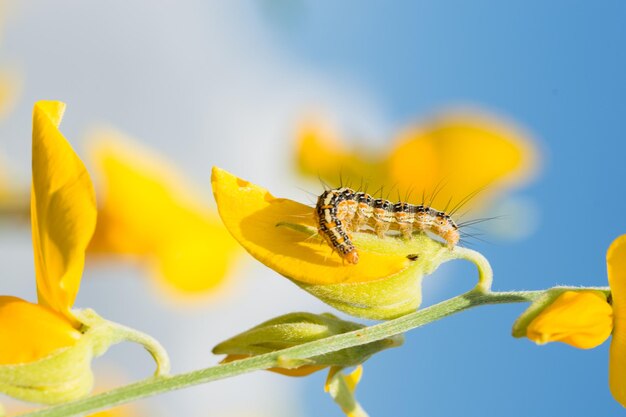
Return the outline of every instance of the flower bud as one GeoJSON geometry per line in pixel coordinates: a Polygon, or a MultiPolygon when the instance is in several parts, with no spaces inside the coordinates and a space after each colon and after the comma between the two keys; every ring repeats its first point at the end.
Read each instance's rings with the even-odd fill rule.
{"type": "MultiPolygon", "coordinates": [[[[305,312],[298,312],[280,316],[260,324],[215,346],[213,354],[227,354],[225,362],[251,356],[259,355],[293,347],[309,342],[352,331],[361,329],[366,326],[356,323],[342,320],[329,313],[319,315],[305,312]]],[[[293,376],[299,376],[308,374],[329,366],[347,367],[361,364],[373,354],[388,348],[399,346],[403,343],[403,336],[399,335],[385,339],[302,360],[290,360],[289,358],[282,360],[279,367],[271,370],[293,376]]]]}

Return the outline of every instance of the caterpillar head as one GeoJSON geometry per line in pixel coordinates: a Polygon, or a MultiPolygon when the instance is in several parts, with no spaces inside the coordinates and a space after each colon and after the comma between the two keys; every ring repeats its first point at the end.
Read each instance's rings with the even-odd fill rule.
{"type": "Polygon", "coordinates": [[[349,253],[342,254],[343,259],[347,261],[348,263],[353,264],[357,264],[359,260],[359,258],[358,253],[356,249],[352,249],[349,253]]]}

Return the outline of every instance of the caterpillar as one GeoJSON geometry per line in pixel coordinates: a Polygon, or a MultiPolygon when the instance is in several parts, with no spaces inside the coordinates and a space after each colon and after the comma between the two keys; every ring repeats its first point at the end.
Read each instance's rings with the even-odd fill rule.
{"type": "Polygon", "coordinates": [[[411,238],[413,230],[428,231],[435,234],[445,240],[449,248],[453,248],[460,240],[459,227],[448,214],[424,205],[416,205],[404,202],[394,203],[383,198],[376,199],[364,192],[356,191],[346,187],[327,190],[318,197],[315,212],[319,233],[336,252],[348,263],[357,264],[359,260],[357,249],[351,241],[351,232],[361,230],[368,226],[373,226],[376,235],[380,238],[384,238],[385,234],[390,228],[395,223],[404,238],[411,238]]]}

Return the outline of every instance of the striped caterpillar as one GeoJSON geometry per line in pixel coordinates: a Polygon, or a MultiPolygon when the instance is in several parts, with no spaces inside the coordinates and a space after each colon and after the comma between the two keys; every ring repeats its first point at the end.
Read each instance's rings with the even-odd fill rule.
{"type": "Polygon", "coordinates": [[[350,232],[359,231],[368,226],[373,226],[375,233],[379,238],[383,238],[392,224],[397,224],[398,229],[404,238],[411,238],[413,230],[430,231],[446,241],[449,248],[453,248],[459,241],[460,237],[459,228],[448,214],[423,205],[415,205],[404,202],[394,203],[382,198],[376,199],[364,192],[358,192],[346,187],[328,190],[318,197],[315,213],[319,232],[333,249],[345,260],[352,264],[357,264],[359,259],[357,250],[351,241],[350,232]]]}

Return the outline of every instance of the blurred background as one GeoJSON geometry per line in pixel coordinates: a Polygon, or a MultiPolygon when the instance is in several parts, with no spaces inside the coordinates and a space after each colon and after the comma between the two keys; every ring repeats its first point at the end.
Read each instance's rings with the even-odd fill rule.
{"type": "MultiPolygon", "coordinates": [[[[220,229],[210,189],[210,166],[217,165],[271,190],[273,194],[311,204],[322,189],[315,171],[336,182],[344,166],[355,179],[379,174],[390,182],[403,180],[425,189],[436,180],[487,172],[483,182],[457,189],[454,183],[444,186],[442,201],[483,186],[486,194],[469,205],[470,217],[501,216],[480,226],[481,239],[468,242],[492,261],[496,290],[539,289],[560,284],[606,286],[605,252],[612,240],[626,231],[624,118],[626,89],[626,6],[623,2],[457,1],[416,1],[412,2],[269,0],[233,2],[177,1],[148,2],[111,0],[107,2],[8,0],[3,2],[0,45],[0,199],[6,208],[0,219],[1,292],[35,301],[33,258],[25,204],[30,180],[31,112],[35,100],[63,100],[68,106],[61,130],[88,165],[104,215],[111,224],[88,260],[76,306],[93,308],[102,316],[143,331],[160,340],[171,355],[175,373],[218,363],[210,351],[216,343],[274,316],[294,311],[333,311],[239,250],[220,229]],[[144,242],[146,234],[131,214],[112,212],[125,202],[133,214],[161,210],[165,219],[190,218],[186,226],[170,225],[177,241],[194,246],[184,250],[144,242]],[[466,140],[467,123],[476,135],[496,135],[514,155],[511,164],[491,169],[501,158],[489,142],[466,140]],[[132,188],[116,194],[116,186],[135,175],[129,184],[166,184],[134,206],[132,188]],[[423,153],[412,154],[411,143],[429,144],[440,177],[425,179],[434,168],[424,169],[423,153]],[[449,131],[448,115],[462,113],[466,124],[449,131]],[[118,239],[122,225],[134,239],[118,239]]],[[[615,415],[623,411],[608,391],[608,343],[587,352],[557,343],[543,346],[510,337],[511,325],[526,305],[505,305],[475,309],[408,333],[404,347],[383,352],[367,362],[356,396],[372,416],[615,415]]],[[[325,373],[300,379],[259,372],[135,403],[126,415],[258,417],[343,415],[323,390],[325,373]]],[[[140,347],[123,343],[95,362],[102,390],[142,378],[152,373],[152,363],[140,347]]],[[[473,267],[455,261],[425,280],[424,306],[468,290],[476,281],[473,267]]]]}

